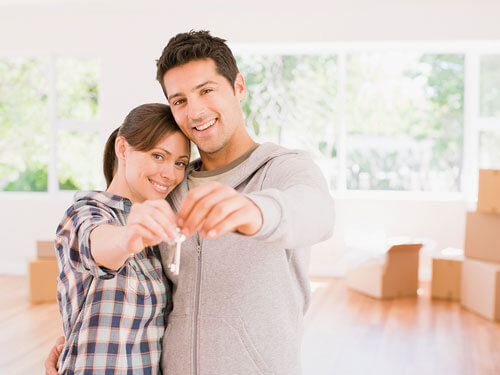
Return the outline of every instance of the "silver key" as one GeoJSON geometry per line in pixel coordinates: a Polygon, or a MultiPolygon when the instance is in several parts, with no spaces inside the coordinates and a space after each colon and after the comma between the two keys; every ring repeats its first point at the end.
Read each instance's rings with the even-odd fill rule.
{"type": "MultiPolygon", "coordinates": [[[[184,242],[186,238],[183,234],[179,234],[178,237],[173,240],[168,242],[169,247],[168,266],[169,270],[175,275],[179,275],[180,265],[180,258],[181,246],[182,242],[184,242]]],[[[178,233],[181,230],[177,229],[178,233]]]]}

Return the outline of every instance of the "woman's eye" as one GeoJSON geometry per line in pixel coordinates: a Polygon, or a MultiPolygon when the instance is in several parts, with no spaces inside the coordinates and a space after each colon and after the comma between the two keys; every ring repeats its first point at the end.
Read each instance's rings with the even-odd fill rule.
{"type": "Polygon", "coordinates": [[[163,160],[163,156],[159,154],[154,153],[153,156],[154,159],[159,160],[163,160]]]}
{"type": "Polygon", "coordinates": [[[208,88],[207,89],[203,89],[202,92],[202,94],[205,94],[210,92],[214,90],[208,88]]]}
{"type": "Polygon", "coordinates": [[[180,161],[175,164],[181,167],[184,168],[188,167],[187,166],[187,163],[182,161],[180,161]]]}

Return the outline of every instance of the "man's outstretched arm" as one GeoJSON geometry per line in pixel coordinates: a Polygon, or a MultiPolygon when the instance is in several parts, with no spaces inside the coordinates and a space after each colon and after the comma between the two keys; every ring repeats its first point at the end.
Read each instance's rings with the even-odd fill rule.
{"type": "Polygon", "coordinates": [[[263,186],[263,190],[246,194],[242,194],[231,188],[216,182],[211,182],[191,190],[184,200],[178,215],[178,224],[186,236],[190,236],[197,230],[202,237],[216,238],[228,232],[235,231],[268,242],[272,242],[286,248],[300,248],[325,240],[332,235],[334,223],[334,203],[323,175],[314,162],[306,156],[301,155],[275,163],[268,169],[263,186]]]}

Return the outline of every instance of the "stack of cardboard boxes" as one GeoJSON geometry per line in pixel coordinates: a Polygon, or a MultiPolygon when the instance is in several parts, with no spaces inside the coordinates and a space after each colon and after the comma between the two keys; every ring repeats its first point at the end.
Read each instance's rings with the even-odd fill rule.
{"type": "Polygon", "coordinates": [[[500,170],[480,170],[479,177],[479,189],[477,211],[467,212],[466,223],[466,230],[464,252],[465,258],[463,263],[461,281],[461,302],[462,306],[492,320],[500,320],[500,170]]]}
{"type": "Polygon", "coordinates": [[[55,250],[54,241],[37,241],[36,247],[37,249],[37,259],[29,261],[30,296],[31,302],[33,304],[45,302],[57,302],[57,278],[59,273],[55,250]]]}

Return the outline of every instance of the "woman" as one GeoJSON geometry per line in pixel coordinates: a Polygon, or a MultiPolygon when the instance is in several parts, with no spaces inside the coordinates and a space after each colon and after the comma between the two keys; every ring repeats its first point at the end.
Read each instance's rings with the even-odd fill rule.
{"type": "Polygon", "coordinates": [[[56,245],[60,274],[58,278],[58,303],[63,320],[65,343],[59,359],[59,372],[65,374],[132,374],[158,374],[162,338],[170,302],[170,289],[162,270],[158,244],[170,240],[166,229],[170,222],[175,222],[175,216],[164,198],[183,180],[190,153],[190,144],[175,123],[169,106],[161,104],[146,104],[133,109],[120,127],[113,132],[107,142],[104,154],[104,172],[107,184],[107,191],[82,191],[75,194],[74,204],[67,210],[57,230],[56,245]]]}

